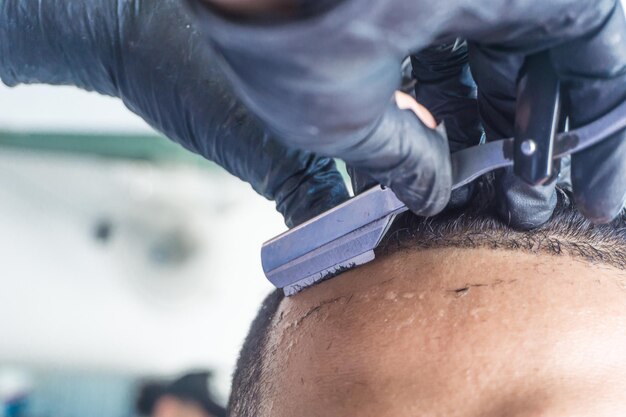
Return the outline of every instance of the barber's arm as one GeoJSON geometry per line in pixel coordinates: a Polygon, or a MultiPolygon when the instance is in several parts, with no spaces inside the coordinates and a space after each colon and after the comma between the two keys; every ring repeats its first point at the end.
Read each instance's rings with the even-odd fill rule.
{"type": "Polygon", "coordinates": [[[348,196],[343,180],[332,160],[285,146],[268,135],[262,126],[235,97],[215,62],[215,58],[188,19],[177,0],[130,0],[126,1],[100,0],[81,1],[51,0],[0,0],[0,77],[6,85],[40,83],[74,86],[121,98],[126,106],[146,120],[152,126],[185,147],[215,162],[251,185],[258,193],[275,202],[289,226],[294,226],[346,200],[348,196]]]}
{"type": "MultiPolygon", "coordinates": [[[[442,35],[458,35],[503,52],[529,54],[548,49],[552,51],[556,68],[567,89],[566,99],[570,105],[572,127],[576,127],[599,118],[626,98],[624,24],[616,0],[585,2],[576,0],[534,1],[489,0],[481,2],[447,0],[442,2],[393,0],[382,2],[375,0],[325,1],[315,10],[315,1],[282,1],[251,17],[245,13],[245,5],[227,10],[224,5],[244,2],[224,0],[187,0],[214,46],[221,54],[221,60],[238,92],[249,105],[282,139],[303,147],[343,158],[385,185],[390,186],[417,214],[431,214],[442,208],[449,194],[449,163],[439,142],[430,131],[395,109],[388,101],[399,81],[397,77],[400,59],[409,51],[422,49],[442,35]],[[215,4],[217,9],[206,7],[207,2],[215,4]],[[301,6],[290,10],[285,4],[301,6]]],[[[573,158],[572,169],[576,199],[581,210],[592,220],[601,223],[609,221],[622,208],[626,194],[625,133],[621,133],[592,149],[573,158]]],[[[515,189],[504,203],[503,216],[520,215],[520,220],[511,223],[522,227],[537,227],[551,212],[552,190],[538,192],[515,189]],[[538,209],[542,214],[525,222],[524,217],[533,216],[538,209]]],[[[494,97],[508,96],[510,85],[500,86],[493,82],[494,97]]],[[[511,77],[516,78],[520,68],[515,66],[511,77]]],[[[496,74],[504,67],[493,66],[496,74]]]]}

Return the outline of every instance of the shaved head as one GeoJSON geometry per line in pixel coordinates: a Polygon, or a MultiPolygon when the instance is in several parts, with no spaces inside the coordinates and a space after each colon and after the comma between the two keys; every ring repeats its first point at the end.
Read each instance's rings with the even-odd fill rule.
{"type": "Polygon", "coordinates": [[[408,215],[398,221],[379,251],[376,262],[348,272],[287,299],[276,293],[267,298],[246,342],[235,375],[230,406],[232,416],[448,416],[626,416],[626,216],[607,226],[593,226],[577,212],[566,192],[560,192],[558,209],[549,224],[533,232],[514,232],[493,217],[492,194],[489,183],[484,183],[471,207],[427,220],[408,215]]]}

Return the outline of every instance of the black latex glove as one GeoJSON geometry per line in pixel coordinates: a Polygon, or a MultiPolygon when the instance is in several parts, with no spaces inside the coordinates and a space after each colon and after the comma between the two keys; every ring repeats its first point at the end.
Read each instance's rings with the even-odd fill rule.
{"type": "MultiPolygon", "coordinates": [[[[413,75],[416,81],[415,94],[418,102],[430,110],[438,123],[445,123],[451,154],[469,147],[476,146],[480,143],[483,136],[483,131],[479,118],[477,99],[477,88],[470,71],[468,53],[468,43],[458,38],[454,42],[433,46],[425,49],[411,57],[413,75]]],[[[447,208],[457,208],[467,203],[472,198],[474,187],[472,183],[453,192],[447,208]]]]}
{"type": "MultiPolygon", "coordinates": [[[[203,0],[187,0],[209,38],[222,57],[222,63],[241,97],[284,140],[329,155],[342,157],[383,184],[390,186],[413,211],[429,215],[442,208],[449,193],[449,161],[440,140],[420,124],[388,105],[388,99],[399,86],[400,61],[407,53],[425,48],[436,40],[450,40],[460,36],[491,51],[498,51],[507,57],[524,56],[544,50],[551,50],[559,74],[568,90],[567,97],[572,105],[572,127],[578,126],[602,116],[626,98],[624,31],[624,18],[615,12],[616,0],[554,0],[541,2],[534,0],[486,0],[479,2],[460,0],[429,1],[425,0],[342,0],[318,13],[288,16],[270,23],[221,16],[202,5],[203,0]],[[612,15],[612,23],[607,26],[607,19],[612,15]]],[[[620,210],[626,196],[625,132],[574,158],[572,164],[575,194],[582,211],[596,222],[606,222],[620,210]]],[[[522,197],[507,200],[503,213],[512,225],[527,227],[543,221],[536,211],[551,212],[535,207],[534,202],[552,193],[519,191],[507,194],[522,197]],[[540,193],[535,199],[523,200],[533,193],[540,193]]],[[[483,78],[477,73],[483,88],[488,86],[497,100],[506,95],[509,84],[501,82],[500,78],[518,78],[519,66],[499,66],[483,78]],[[512,73],[498,74],[503,69],[512,73]]],[[[297,4],[313,4],[313,0],[303,0],[297,4]]]]}
{"type": "Polygon", "coordinates": [[[0,0],[0,78],[9,86],[25,83],[38,83],[74,85],[84,89],[121,98],[128,108],[142,117],[152,126],[188,149],[212,160],[251,185],[258,193],[275,202],[289,226],[296,225],[344,201],[348,196],[343,180],[332,160],[289,148],[272,139],[234,96],[214,63],[215,59],[182,9],[179,0],[100,0],[78,1],[56,0],[0,0]]]}
{"type": "MultiPolygon", "coordinates": [[[[451,153],[480,144],[483,133],[479,120],[476,87],[469,68],[468,51],[467,42],[458,39],[453,42],[438,45],[427,48],[411,57],[412,78],[415,84],[415,95],[419,103],[423,105],[432,113],[438,124],[444,123],[451,153]]],[[[349,167],[349,171],[353,188],[357,194],[376,185],[376,181],[361,171],[349,167]]],[[[458,207],[466,203],[471,197],[473,188],[471,184],[452,193],[448,207],[458,207]]]]}
{"type": "MultiPolygon", "coordinates": [[[[563,43],[551,49],[554,64],[566,88],[566,106],[571,112],[571,124],[574,128],[588,123],[608,112],[626,99],[626,28],[623,11],[620,4],[596,30],[588,35],[572,41],[563,43]]],[[[589,150],[572,157],[571,171],[574,193],[579,209],[592,220],[598,223],[608,223],[623,209],[626,192],[626,133],[622,132],[589,150]]],[[[471,44],[471,66],[479,88],[479,105],[488,140],[514,136],[516,82],[528,49],[512,46],[508,49],[484,44],[471,44]]],[[[513,168],[508,168],[497,173],[497,188],[500,215],[514,226],[523,229],[533,228],[546,222],[551,216],[557,201],[555,190],[556,180],[545,186],[531,187],[514,175],[513,168]]]]}
{"type": "Polygon", "coordinates": [[[289,144],[321,154],[343,159],[349,166],[383,185],[390,187],[411,210],[421,215],[433,215],[444,208],[450,197],[451,177],[449,150],[444,136],[424,125],[411,111],[398,109],[393,98],[394,91],[400,87],[402,59],[409,54],[410,50],[387,50],[388,39],[380,39],[379,34],[374,37],[361,39],[361,34],[347,30],[353,12],[360,8],[354,1],[340,2],[350,8],[337,19],[330,18],[313,25],[287,25],[231,26],[229,22],[214,15],[197,0],[189,0],[194,12],[217,43],[224,67],[242,98],[279,138],[289,144]]]}

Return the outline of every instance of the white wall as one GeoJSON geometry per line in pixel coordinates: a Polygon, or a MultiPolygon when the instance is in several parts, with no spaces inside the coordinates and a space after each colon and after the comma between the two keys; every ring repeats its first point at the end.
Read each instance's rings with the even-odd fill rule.
{"type": "Polygon", "coordinates": [[[25,364],[30,366],[134,372],[165,373],[180,372],[191,366],[218,367],[221,392],[225,394],[237,352],[262,298],[271,290],[261,271],[259,253],[262,242],[284,229],[281,219],[270,203],[255,195],[248,186],[223,174],[188,168],[157,168],[151,165],[20,153],[3,150],[0,156],[0,231],[0,364],[25,364]],[[150,260],[150,247],[177,240],[185,242],[192,250],[189,259],[179,264],[161,265],[150,260]],[[110,218],[113,225],[109,244],[97,242],[93,236],[94,225],[102,218],[110,218]]]}
{"type": "Polygon", "coordinates": [[[31,131],[92,132],[125,133],[144,133],[152,131],[140,118],[129,111],[118,99],[85,92],[72,87],[59,87],[36,85],[8,88],[0,82],[0,130],[31,131]]]}
{"type": "MultiPolygon", "coordinates": [[[[178,373],[189,367],[217,367],[221,394],[226,395],[236,355],[261,300],[272,288],[263,276],[260,264],[260,244],[285,229],[280,216],[275,212],[273,204],[257,196],[250,187],[224,173],[190,168],[158,167],[142,164],[3,151],[0,155],[0,318],[0,364],[163,374],[178,373]],[[162,267],[149,263],[149,246],[156,241],[178,240],[182,234],[197,251],[189,261],[180,266],[162,267]],[[110,245],[97,244],[91,235],[95,222],[103,216],[112,217],[117,225],[110,245]]],[[[68,87],[24,86],[9,89],[0,84],[0,130],[97,133],[149,133],[153,130],[115,99],[68,87]]]]}

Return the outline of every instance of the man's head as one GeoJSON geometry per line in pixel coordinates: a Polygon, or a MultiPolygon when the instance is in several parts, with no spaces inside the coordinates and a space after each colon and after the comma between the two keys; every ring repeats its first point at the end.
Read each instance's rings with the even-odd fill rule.
{"type": "Polygon", "coordinates": [[[573,208],[567,195],[561,192],[559,205],[550,223],[533,232],[514,232],[494,219],[491,188],[485,183],[470,209],[425,220],[408,215],[398,221],[380,251],[377,261],[318,285],[288,299],[275,292],[264,303],[244,347],[234,379],[230,406],[232,416],[282,417],[345,416],[444,416],[448,417],[493,416],[626,416],[626,215],[610,226],[594,227],[573,208]]]}

